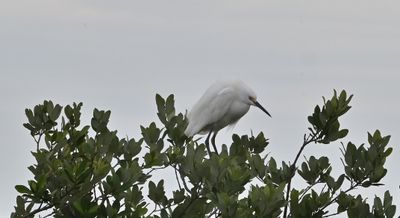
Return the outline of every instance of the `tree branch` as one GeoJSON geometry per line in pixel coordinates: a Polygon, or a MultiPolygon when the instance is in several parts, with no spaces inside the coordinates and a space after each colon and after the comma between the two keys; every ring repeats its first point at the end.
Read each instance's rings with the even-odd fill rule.
{"type": "MultiPolygon", "coordinates": [[[[337,200],[340,194],[338,194],[338,195],[326,204],[325,206],[318,210],[318,212],[322,211],[330,205],[337,200]]],[[[359,182],[355,184],[350,186],[347,190],[342,193],[346,193],[345,194],[354,189],[358,187],[361,183],[359,182]]],[[[330,216],[329,214],[328,216],[330,216]]]]}
{"type": "Polygon", "coordinates": [[[174,170],[177,183],[180,190],[182,189],[178,176],[177,170],[175,166],[173,166],[174,170]]]}
{"type": "Polygon", "coordinates": [[[49,209],[53,207],[53,205],[51,204],[49,204],[44,207],[39,207],[39,208],[32,211],[28,214],[22,217],[30,217],[38,213],[49,209]]]}
{"type": "MultiPolygon", "coordinates": [[[[301,154],[306,146],[312,142],[315,142],[317,139],[318,138],[316,134],[311,134],[307,136],[305,133],[303,143],[298,153],[297,154],[293,163],[291,166],[296,166],[296,164],[301,154]]],[[[287,217],[287,213],[289,202],[290,193],[291,187],[291,182],[292,178],[290,178],[289,182],[288,182],[286,191],[286,195],[285,199],[287,203],[285,206],[284,211],[284,216],[282,217],[286,218],[287,217]]]]}

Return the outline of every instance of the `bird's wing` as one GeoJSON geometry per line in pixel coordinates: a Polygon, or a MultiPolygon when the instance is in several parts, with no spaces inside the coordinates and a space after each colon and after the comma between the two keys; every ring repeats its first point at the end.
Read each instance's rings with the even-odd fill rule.
{"type": "Polygon", "coordinates": [[[215,98],[214,98],[209,107],[208,107],[210,111],[209,110],[210,122],[207,124],[218,122],[227,112],[231,106],[233,101],[233,89],[229,87],[227,87],[220,91],[215,98]]]}
{"type": "Polygon", "coordinates": [[[205,130],[206,127],[221,120],[223,116],[227,113],[233,101],[233,89],[229,87],[224,88],[214,95],[204,98],[200,99],[200,100],[193,109],[191,113],[191,117],[189,117],[189,127],[192,122],[192,126],[190,128],[193,135],[205,130]]]}

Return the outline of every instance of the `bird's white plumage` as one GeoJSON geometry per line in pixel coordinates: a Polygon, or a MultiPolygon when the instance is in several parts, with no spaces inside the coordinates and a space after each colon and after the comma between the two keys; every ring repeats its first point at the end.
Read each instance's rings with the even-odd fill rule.
{"type": "Polygon", "coordinates": [[[246,85],[240,81],[219,81],[210,86],[199,100],[193,107],[187,115],[188,121],[188,126],[185,131],[185,134],[190,137],[199,133],[206,133],[212,131],[216,132],[228,125],[231,125],[237,122],[242,116],[248,112],[250,105],[254,105],[252,98],[255,102],[256,97],[255,93],[246,85]]]}

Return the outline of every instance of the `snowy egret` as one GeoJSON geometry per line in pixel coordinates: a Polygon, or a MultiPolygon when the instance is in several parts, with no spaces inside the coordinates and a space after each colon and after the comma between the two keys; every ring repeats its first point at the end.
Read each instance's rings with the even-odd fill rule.
{"type": "Polygon", "coordinates": [[[187,115],[188,125],[185,131],[186,136],[191,137],[198,133],[203,134],[208,134],[205,143],[206,144],[208,153],[211,154],[209,146],[209,140],[212,133],[214,133],[211,139],[212,144],[215,152],[218,153],[215,144],[215,138],[219,130],[229,125],[233,125],[243,116],[247,113],[251,105],[258,107],[269,116],[272,117],[265,108],[257,101],[257,97],[253,90],[241,81],[218,81],[209,87],[203,95],[193,107],[187,115]]]}

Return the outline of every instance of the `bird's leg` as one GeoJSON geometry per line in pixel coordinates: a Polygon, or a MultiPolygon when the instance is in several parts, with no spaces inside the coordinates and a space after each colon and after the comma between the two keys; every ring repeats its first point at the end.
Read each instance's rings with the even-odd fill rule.
{"type": "Polygon", "coordinates": [[[209,155],[211,158],[211,151],[209,145],[209,141],[212,131],[210,131],[205,141],[205,144],[209,155]]]}
{"type": "Polygon", "coordinates": [[[216,131],[211,139],[211,141],[215,152],[218,156],[218,152],[215,144],[215,139],[218,132],[219,131],[216,131]]]}

